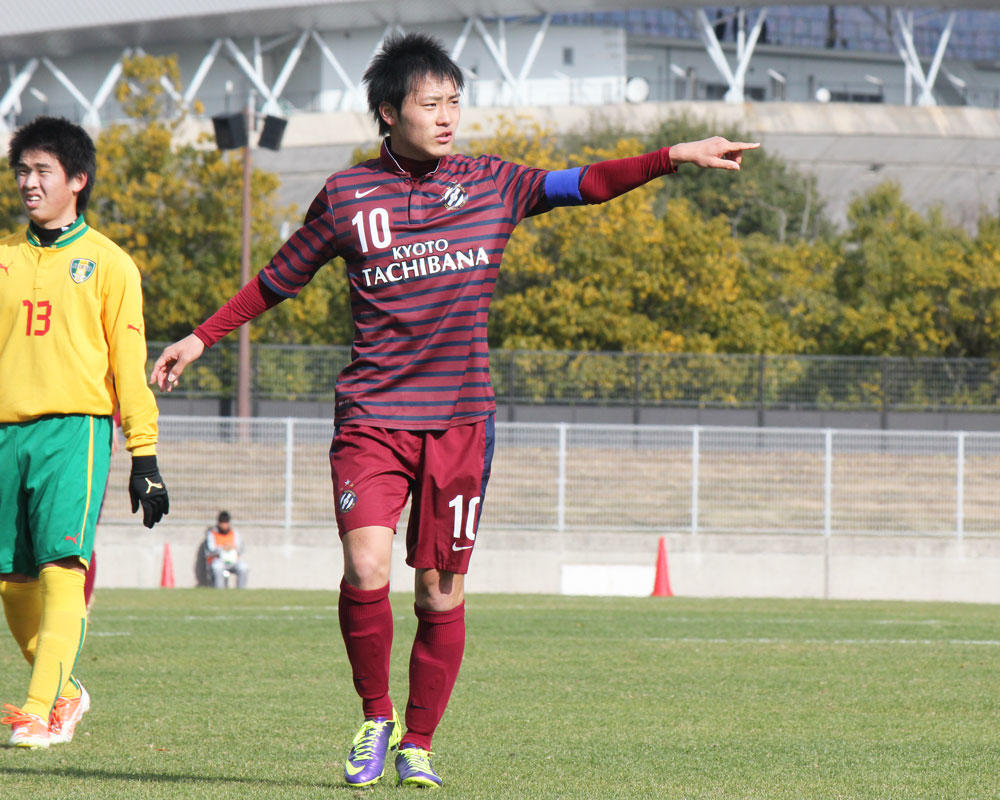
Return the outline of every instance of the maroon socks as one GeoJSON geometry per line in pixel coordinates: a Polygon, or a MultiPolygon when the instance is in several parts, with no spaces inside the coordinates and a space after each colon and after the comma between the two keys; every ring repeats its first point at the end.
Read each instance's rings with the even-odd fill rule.
{"type": "Polygon", "coordinates": [[[339,609],[340,625],[352,671],[355,688],[362,700],[364,717],[392,717],[392,705],[389,695],[389,671],[390,655],[393,636],[393,620],[389,597],[389,584],[374,590],[360,590],[342,580],[340,588],[339,609]]]}
{"type": "Polygon", "coordinates": [[[443,715],[459,672],[465,644],[465,612],[464,603],[449,612],[435,612],[415,607],[418,625],[411,654],[409,670],[410,695],[405,714],[406,730],[402,741],[430,751],[432,736],[443,715]]]}
{"type": "MultiPolygon", "coordinates": [[[[414,606],[418,622],[409,665],[410,696],[405,713],[406,732],[402,741],[430,751],[433,734],[443,715],[459,672],[465,645],[465,603],[452,610],[438,613],[414,606]]],[[[389,598],[389,585],[375,590],[360,590],[342,580],[339,601],[339,619],[356,690],[361,698],[364,717],[392,717],[392,705],[389,695],[389,669],[393,630],[393,621],[389,598]]]]}

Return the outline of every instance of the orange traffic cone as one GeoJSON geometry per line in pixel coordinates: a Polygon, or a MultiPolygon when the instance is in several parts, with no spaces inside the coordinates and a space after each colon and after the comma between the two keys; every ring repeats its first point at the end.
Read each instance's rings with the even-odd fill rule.
{"type": "Polygon", "coordinates": [[[659,541],[657,563],[653,590],[651,596],[668,597],[672,597],[673,593],[670,585],[665,537],[661,537],[659,541]]]}
{"type": "Polygon", "coordinates": [[[171,553],[169,543],[165,543],[164,548],[162,569],[161,576],[161,588],[174,588],[175,584],[171,553]]]}

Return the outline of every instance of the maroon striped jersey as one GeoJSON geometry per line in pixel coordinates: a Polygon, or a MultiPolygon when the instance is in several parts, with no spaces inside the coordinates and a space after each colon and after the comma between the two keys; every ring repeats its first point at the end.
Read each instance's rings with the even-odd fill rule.
{"type": "Polygon", "coordinates": [[[526,216],[546,210],[545,170],[517,165],[492,156],[470,157],[458,154],[442,157],[431,172],[415,178],[400,164],[383,141],[380,157],[331,175],[309,208],[304,225],[284,244],[260,274],[261,281],[276,294],[293,298],[322,266],[338,255],[346,261],[355,331],[351,360],[336,383],[336,421],[399,429],[442,429],[483,419],[496,409],[489,373],[487,318],[503,252],[514,227],[526,216]]]}

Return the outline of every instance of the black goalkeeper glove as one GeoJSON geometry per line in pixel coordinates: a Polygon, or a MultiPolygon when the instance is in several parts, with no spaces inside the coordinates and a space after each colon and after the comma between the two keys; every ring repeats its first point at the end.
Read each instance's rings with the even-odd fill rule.
{"type": "Polygon", "coordinates": [[[159,473],[155,455],[145,455],[143,456],[133,456],[131,473],[129,480],[129,490],[132,512],[136,513],[141,503],[143,511],[143,524],[148,528],[152,528],[169,510],[169,498],[162,478],[159,473]]]}

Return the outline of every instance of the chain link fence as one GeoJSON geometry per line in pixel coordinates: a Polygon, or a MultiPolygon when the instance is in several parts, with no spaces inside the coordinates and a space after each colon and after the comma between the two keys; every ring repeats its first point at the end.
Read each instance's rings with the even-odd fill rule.
{"type": "MultiPolygon", "coordinates": [[[[820,535],[912,535],[955,538],[1000,536],[1000,433],[915,432],[714,427],[497,423],[497,447],[482,519],[484,528],[544,531],[625,531],[820,535]]],[[[335,530],[328,452],[333,430],[331,421],[303,419],[248,419],[163,416],[160,421],[159,462],[171,496],[169,523],[210,524],[220,509],[230,510],[239,526],[307,527],[335,530]]],[[[101,522],[135,525],[125,490],[129,465],[127,453],[113,457],[111,483],[101,522]]]]}
{"type": "MultiPolygon", "coordinates": [[[[602,353],[598,352],[497,350],[491,353],[491,373],[498,403],[560,403],[654,407],[721,408],[775,410],[886,411],[1000,411],[1000,364],[986,359],[951,359],[775,355],[602,353]]],[[[251,394],[258,400],[333,402],[336,377],[350,359],[350,347],[257,344],[251,347],[251,394]]],[[[226,341],[208,350],[187,372],[175,397],[234,399],[237,381],[237,343],[226,341]]],[[[166,343],[150,343],[150,366],[166,343]]]]}

